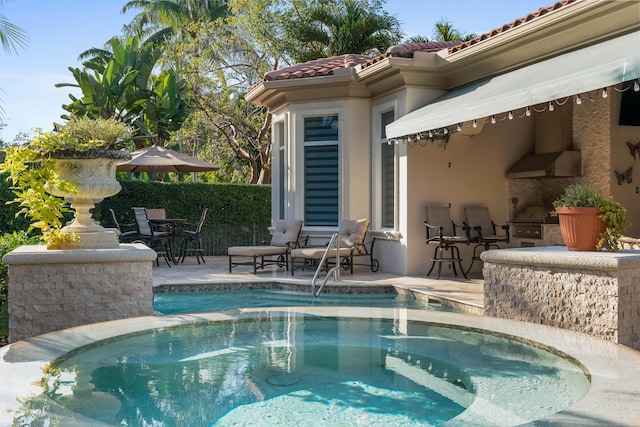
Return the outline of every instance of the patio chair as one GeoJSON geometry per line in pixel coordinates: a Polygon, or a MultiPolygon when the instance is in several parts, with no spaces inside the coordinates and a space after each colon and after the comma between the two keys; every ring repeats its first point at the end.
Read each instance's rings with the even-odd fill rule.
{"type": "Polygon", "coordinates": [[[178,261],[183,263],[187,254],[195,254],[198,264],[200,264],[200,258],[204,264],[205,262],[202,247],[201,236],[202,228],[206,219],[208,208],[204,208],[199,221],[194,231],[182,230],[180,236],[182,239],[181,251],[178,257],[178,261]],[[192,249],[188,246],[192,244],[196,245],[192,249]]]}
{"type": "Polygon", "coordinates": [[[146,245],[155,250],[158,255],[156,259],[156,263],[159,267],[159,257],[163,256],[168,266],[171,266],[170,261],[175,262],[172,248],[173,238],[172,233],[167,231],[157,231],[150,223],[147,216],[146,209],[141,207],[133,207],[134,217],[139,240],[143,241],[146,245]]]}
{"type": "Polygon", "coordinates": [[[138,233],[135,228],[135,223],[125,224],[120,224],[113,209],[109,209],[113,224],[116,228],[118,232],[118,238],[120,242],[126,243],[130,243],[138,239],[138,233]],[[132,230],[123,231],[124,228],[133,228],[132,230]]]}
{"type": "Polygon", "coordinates": [[[469,244],[469,238],[466,236],[457,236],[457,228],[463,229],[463,227],[454,223],[450,217],[450,209],[447,207],[425,207],[426,213],[426,220],[424,224],[426,228],[426,244],[436,245],[433,256],[431,259],[432,264],[426,276],[430,276],[436,264],[438,264],[437,279],[441,277],[442,263],[450,263],[452,267],[454,275],[457,276],[456,263],[458,265],[463,276],[467,279],[466,273],[463,267],[458,244],[469,244]],[[444,257],[444,252],[450,252],[449,256],[444,257]]]}
{"type": "MultiPolygon", "coordinates": [[[[362,256],[368,257],[370,261],[368,264],[373,272],[377,272],[379,265],[378,260],[373,258],[372,252],[375,241],[373,239],[369,247],[367,246],[366,239],[368,229],[370,223],[368,219],[362,219],[358,220],[343,220],[338,231],[340,263],[343,270],[349,270],[353,275],[354,258],[362,256]]],[[[335,248],[327,248],[325,245],[320,247],[312,247],[298,248],[291,251],[291,274],[294,275],[295,263],[295,259],[302,259],[303,263],[302,267],[310,264],[315,265],[321,261],[326,251],[328,250],[325,268],[327,268],[332,261],[335,262],[338,252],[335,248]]]]}
{"type": "Polygon", "coordinates": [[[498,243],[509,243],[510,238],[509,233],[509,225],[498,225],[491,219],[488,207],[466,207],[464,210],[466,219],[463,223],[466,228],[468,238],[470,243],[475,243],[471,264],[465,273],[468,274],[476,260],[481,260],[480,255],[482,252],[491,248],[499,249],[498,243]],[[498,229],[503,230],[498,234],[498,229]]]}
{"type": "Polygon", "coordinates": [[[236,246],[228,248],[229,266],[229,272],[231,273],[233,268],[240,265],[253,265],[253,274],[257,274],[257,268],[264,270],[265,265],[276,264],[280,267],[285,267],[288,271],[289,265],[290,253],[292,249],[296,248],[302,226],[302,220],[278,220],[275,225],[274,231],[269,245],[257,246],[236,246]],[[243,258],[251,258],[253,261],[238,261],[233,259],[238,257],[243,258]]]}

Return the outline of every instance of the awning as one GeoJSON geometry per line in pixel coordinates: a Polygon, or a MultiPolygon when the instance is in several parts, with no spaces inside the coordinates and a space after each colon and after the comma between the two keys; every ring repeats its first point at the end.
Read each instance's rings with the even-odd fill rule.
{"type": "Polygon", "coordinates": [[[429,104],[410,113],[386,126],[386,135],[390,139],[441,128],[447,126],[514,110],[617,84],[622,82],[640,78],[640,30],[632,33],[594,45],[557,56],[507,73],[483,80],[455,89],[436,99],[429,104]]]}

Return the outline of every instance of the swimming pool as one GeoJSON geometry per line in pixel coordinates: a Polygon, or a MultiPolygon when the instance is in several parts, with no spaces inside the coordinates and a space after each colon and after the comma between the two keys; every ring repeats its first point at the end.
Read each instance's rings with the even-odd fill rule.
{"type": "Polygon", "coordinates": [[[89,325],[38,337],[0,349],[0,374],[5,385],[0,392],[0,424],[7,419],[5,408],[14,410],[10,417],[45,417],[54,425],[121,425],[174,425],[184,420],[184,425],[258,425],[254,420],[268,420],[269,425],[291,425],[291,416],[298,425],[427,425],[445,422],[449,425],[512,425],[541,418],[577,423],[588,418],[610,424],[639,415],[637,384],[622,384],[640,373],[638,352],[586,336],[537,325],[434,311],[362,307],[302,307],[293,309],[249,309],[226,312],[157,316],[89,325]],[[183,414],[196,417],[183,420],[183,414]]]}
{"type": "Polygon", "coordinates": [[[187,313],[245,308],[302,306],[344,306],[408,308],[453,311],[436,303],[425,300],[415,298],[409,295],[401,295],[394,293],[330,293],[326,292],[315,298],[310,292],[304,292],[275,289],[235,289],[233,290],[218,290],[175,292],[163,292],[154,294],[154,312],[161,314],[187,313]]]}

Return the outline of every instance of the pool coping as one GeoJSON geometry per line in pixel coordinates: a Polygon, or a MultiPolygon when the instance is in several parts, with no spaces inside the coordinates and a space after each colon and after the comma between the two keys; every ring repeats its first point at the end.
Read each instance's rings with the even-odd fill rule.
{"type": "Polygon", "coordinates": [[[120,320],[87,325],[47,334],[10,344],[0,349],[0,377],[5,385],[0,389],[0,426],[9,421],[7,409],[18,409],[16,398],[25,397],[25,383],[31,384],[41,379],[43,365],[79,347],[101,340],[150,329],[171,327],[187,323],[235,319],[233,313],[287,312],[323,316],[335,316],[369,318],[394,318],[399,316],[407,320],[449,325],[525,339],[558,351],[580,362],[587,370],[591,378],[591,387],[586,395],[569,408],[529,424],[538,426],[555,425],[598,425],[635,426],[640,418],[640,382],[632,380],[640,377],[640,353],[627,347],[583,334],[547,326],[497,318],[473,316],[465,314],[421,310],[360,307],[315,307],[307,307],[242,309],[226,312],[210,312],[184,315],[152,316],[120,320]]]}

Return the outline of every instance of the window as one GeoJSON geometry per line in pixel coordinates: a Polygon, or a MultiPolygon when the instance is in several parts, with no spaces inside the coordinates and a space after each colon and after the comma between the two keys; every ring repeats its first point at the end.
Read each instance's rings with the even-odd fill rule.
{"type": "Polygon", "coordinates": [[[338,115],[331,116],[309,117],[304,119],[304,222],[306,226],[333,226],[338,225],[339,213],[339,178],[338,115]]]}
{"type": "Polygon", "coordinates": [[[380,199],[381,205],[380,209],[381,213],[381,226],[387,228],[394,228],[395,194],[395,144],[389,144],[386,135],[386,125],[394,121],[394,112],[390,111],[381,114],[381,150],[380,154],[381,164],[381,197],[380,199]]]}

